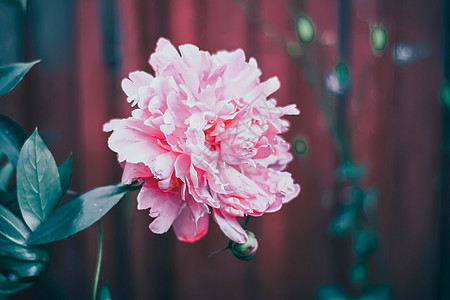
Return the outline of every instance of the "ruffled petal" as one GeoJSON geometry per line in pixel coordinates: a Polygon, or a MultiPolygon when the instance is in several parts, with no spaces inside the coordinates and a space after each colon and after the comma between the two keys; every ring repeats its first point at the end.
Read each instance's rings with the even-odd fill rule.
{"type": "Polygon", "coordinates": [[[148,178],[153,176],[152,172],[150,171],[149,167],[148,167],[142,163],[137,164],[125,162],[123,165],[123,167],[122,182],[126,184],[131,184],[135,179],[148,178]]]}
{"type": "Polygon", "coordinates": [[[243,243],[247,240],[247,236],[245,231],[236,219],[236,218],[232,216],[227,213],[223,213],[218,209],[214,209],[213,217],[215,221],[219,226],[225,235],[231,240],[237,243],[243,243]]]}
{"type": "Polygon", "coordinates": [[[149,215],[155,219],[149,226],[150,230],[155,233],[160,234],[167,232],[179,214],[183,206],[183,202],[181,198],[181,194],[179,190],[175,191],[163,192],[157,187],[153,181],[149,180],[146,181],[138,195],[138,209],[142,210],[145,209],[150,209],[149,215]]]}
{"type": "Polygon", "coordinates": [[[178,240],[188,242],[195,242],[203,237],[207,233],[209,224],[209,216],[210,215],[206,214],[196,220],[194,218],[190,208],[187,206],[185,206],[180,213],[174,222],[173,227],[178,240]]]}

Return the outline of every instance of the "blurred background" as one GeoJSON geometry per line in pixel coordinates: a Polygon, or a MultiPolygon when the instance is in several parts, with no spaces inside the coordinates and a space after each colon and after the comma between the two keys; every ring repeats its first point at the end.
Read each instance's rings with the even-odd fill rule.
{"type": "MultiPolygon", "coordinates": [[[[120,85],[122,79],[135,70],[152,71],[146,62],[159,37],[167,37],[176,45],[192,43],[207,51],[244,49],[248,57],[255,57],[263,72],[262,80],[278,75],[282,86],[274,95],[280,105],[297,104],[302,115],[288,118],[293,127],[286,137],[294,146],[295,158],[288,168],[302,188],[300,196],[275,213],[251,219],[248,226],[259,238],[260,249],[252,261],[238,261],[227,251],[208,258],[212,251],[225,247],[228,241],[214,222],[205,238],[193,244],[178,242],[172,231],[160,236],[150,233],[148,211],[136,211],[136,194],[127,195],[104,219],[104,258],[100,283],[108,282],[114,299],[314,299],[320,285],[336,284],[348,295],[357,295],[359,289],[350,270],[355,263],[352,238],[332,236],[329,230],[345,203],[346,184],[335,179],[341,162],[328,126],[323,104],[328,103],[332,110],[343,109],[340,116],[347,126],[354,163],[366,166],[360,184],[366,190],[374,190],[370,226],[376,237],[376,249],[364,262],[368,271],[364,280],[372,285],[388,286],[395,299],[450,299],[450,275],[449,134],[450,91],[445,83],[449,75],[449,1],[327,0],[304,1],[284,0],[29,0],[26,15],[18,7],[0,4],[0,64],[42,59],[15,89],[1,99],[1,111],[22,124],[29,134],[36,127],[60,164],[72,151],[74,162],[74,174],[71,189],[79,192],[120,181],[121,171],[115,156],[107,147],[108,134],[102,132],[102,125],[112,118],[127,117],[131,110],[120,85]],[[307,44],[299,43],[296,30],[296,17],[306,15],[315,27],[314,42],[307,44]],[[332,84],[337,62],[344,62],[349,71],[348,91],[343,98],[332,84]],[[374,49],[371,31],[374,26],[382,27],[388,35],[384,49],[374,49]]],[[[97,247],[97,229],[93,227],[69,239],[53,243],[50,249],[51,265],[35,286],[16,295],[12,299],[86,299],[90,297],[97,247]]],[[[388,299],[381,297],[357,299],[388,299]]]]}

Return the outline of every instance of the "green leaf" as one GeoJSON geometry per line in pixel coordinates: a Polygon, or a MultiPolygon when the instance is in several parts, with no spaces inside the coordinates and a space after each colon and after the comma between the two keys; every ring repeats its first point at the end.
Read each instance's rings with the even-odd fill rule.
{"type": "Polygon", "coordinates": [[[61,184],[63,194],[65,194],[70,185],[72,176],[73,168],[72,154],[70,154],[70,155],[58,168],[61,184]]]}
{"type": "Polygon", "coordinates": [[[355,222],[356,214],[356,208],[352,205],[346,205],[348,206],[343,206],[338,214],[335,218],[331,223],[329,229],[330,233],[336,236],[341,236],[349,232],[353,227],[355,222]]]}
{"type": "Polygon", "coordinates": [[[34,285],[34,282],[14,282],[10,281],[0,274],[0,294],[7,295],[15,293],[32,286],[34,285]]]}
{"type": "Polygon", "coordinates": [[[376,210],[376,204],[378,196],[378,189],[375,187],[370,187],[365,191],[363,201],[363,208],[365,213],[368,214],[374,213],[376,210]]]}
{"type": "Polygon", "coordinates": [[[367,230],[358,230],[355,234],[354,241],[354,245],[353,245],[355,253],[359,256],[362,257],[369,255],[375,251],[377,244],[377,239],[375,233],[371,231],[367,230]]]}
{"type": "Polygon", "coordinates": [[[0,189],[5,191],[7,188],[10,181],[12,175],[15,169],[13,164],[12,163],[8,161],[1,169],[0,172],[0,189]]]}
{"type": "Polygon", "coordinates": [[[49,262],[49,258],[48,251],[40,246],[27,246],[16,244],[6,241],[0,241],[0,256],[13,258],[17,260],[26,261],[34,261],[45,262],[45,263],[49,262]]]}
{"type": "Polygon", "coordinates": [[[352,283],[355,284],[362,284],[366,282],[368,277],[368,269],[365,263],[358,263],[351,268],[350,277],[352,283]]]}
{"type": "Polygon", "coordinates": [[[109,186],[101,187],[94,189],[71,200],[66,202],[57,208],[46,221],[45,221],[29,236],[27,244],[43,244],[59,240],[66,238],[87,228],[104,216],[127,192],[139,188],[126,185],[111,185],[109,186]]]}
{"type": "Polygon", "coordinates": [[[62,192],[58,169],[55,160],[36,130],[26,141],[20,153],[17,166],[17,191],[19,206],[26,224],[34,231],[38,227],[40,223],[46,219],[54,209],[62,196],[62,192]]]}
{"type": "Polygon", "coordinates": [[[394,299],[394,293],[392,287],[388,286],[378,285],[380,286],[373,286],[368,289],[365,292],[359,299],[362,300],[389,300],[394,299]]]}
{"type": "Polygon", "coordinates": [[[339,167],[336,172],[336,175],[337,179],[341,181],[356,180],[360,179],[366,174],[367,170],[366,166],[361,164],[344,163],[344,164],[339,167]]]}
{"type": "Polygon", "coordinates": [[[101,289],[100,294],[100,300],[112,300],[112,298],[110,292],[110,291],[107,284],[104,284],[101,289]]]}
{"type": "Polygon", "coordinates": [[[339,287],[335,285],[326,285],[319,287],[316,293],[317,299],[320,300],[346,300],[348,299],[343,293],[339,287]]]}
{"type": "Polygon", "coordinates": [[[20,244],[24,244],[29,236],[30,232],[23,222],[18,218],[10,211],[0,204],[0,237],[15,243],[20,244]]]}
{"type": "Polygon", "coordinates": [[[7,4],[13,5],[20,6],[24,12],[26,11],[27,1],[28,0],[0,0],[0,2],[3,2],[7,4]]]}
{"type": "Polygon", "coordinates": [[[12,202],[17,199],[16,195],[14,194],[0,189],[0,204],[6,206],[7,206],[12,202]]]}
{"type": "Polygon", "coordinates": [[[21,148],[28,136],[22,126],[15,121],[8,117],[4,115],[0,114],[0,148],[6,155],[11,163],[16,167],[21,148]]]}
{"type": "Polygon", "coordinates": [[[43,262],[37,261],[24,261],[11,258],[7,257],[0,256],[0,272],[8,274],[13,274],[13,276],[20,278],[26,278],[33,277],[38,275],[46,268],[47,264],[43,262]]]}
{"type": "Polygon", "coordinates": [[[0,67],[0,96],[2,96],[10,91],[21,81],[24,76],[36,63],[40,62],[40,60],[36,60],[31,62],[25,63],[17,63],[1,66],[0,67]]]}

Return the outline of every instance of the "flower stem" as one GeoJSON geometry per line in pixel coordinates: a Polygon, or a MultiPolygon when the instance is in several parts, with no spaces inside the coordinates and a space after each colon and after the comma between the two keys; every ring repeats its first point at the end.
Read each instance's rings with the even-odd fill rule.
{"type": "Polygon", "coordinates": [[[103,237],[101,221],[100,219],[98,222],[99,239],[98,242],[98,248],[97,261],[95,273],[94,278],[93,286],[92,299],[95,300],[97,299],[97,295],[98,285],[100,274],[102,260],[103,246],[103,237]]]}
{"type": "Polygon", "coordinates": [[[243,229],[245,229],[250,219],[250,217],[248,214],[245,219],[244,224],[242,226],[243,229]]]}

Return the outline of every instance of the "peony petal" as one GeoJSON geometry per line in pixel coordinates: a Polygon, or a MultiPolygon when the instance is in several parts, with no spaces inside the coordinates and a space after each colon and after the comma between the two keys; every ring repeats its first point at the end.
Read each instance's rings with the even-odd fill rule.
{"type": "Polygon", "coordinates": [[[157,156],[155,159],[150,162],[149,166],[154,176],[158,179],[165,179],[170,178],[174,170],[174,163],[178,155],[175,153],[171,152],[167,152],[157,156]]]}
{"type": "Polygon", "coordinates": [[[232,216],[225,212],[223,214],[219,209],[214,209],[213,217],[215,221],[219,226],[226,236],[231,240],[237,243],[242,243],[246,242],[247,238],[245,231],[238,222],[235,217],[232,216]]]}
{"type": "Polygon", "coordinates": [[[208,230],[209,222],[209,216],[210,215],[206,214],[195,221],[192,217],[191,211],[189,207],[185,206],[180,213],[174,222],[173,227],[178,240],[188,242],[195,242],[202,238],[206,234],[208,230]]]}
{"type": "Polygon", "coordinates": [[[107,131],[114,130],[108,141],[109,148],[117,153],[119,162],[126,161],[130,163],[142,163],[149,165],[154,158],[156,156],[166,152],[165,149],[158,145],[156,137],[151,135],[154,129],[149,126],[144,125],[142,122],[135,121],[130,118],[123,120],[113,120],[104,125],[104,130],[107,131]]]}
{"type": "Polygon", "coordinates": [[[137,164],[125,162],[123,168],[122,182],[126,184],[131,184],[134,179],[147,178],[152,177],[153,175],[148,166],[144,165],[143,163],[139,163],[137,164]]]}
{"type": "Polygon", "coordinates": [[[146,209],[150,208],[150,216],[156,219],[151,223],[149,227],[152,232],[160,234],[167,232],[180,212],[184,204],[181,198],[181,194],[179,190],[178,191],[162,192],[155,184],[153,180],[147,180],[141,189],[140,193],[138,195],[138,210],[146,209]]]}

